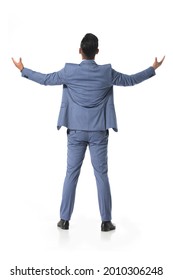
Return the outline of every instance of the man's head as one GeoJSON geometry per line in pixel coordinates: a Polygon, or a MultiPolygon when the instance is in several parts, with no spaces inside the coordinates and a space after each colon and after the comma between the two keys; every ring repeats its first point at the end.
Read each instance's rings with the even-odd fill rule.
{"type": "Polygon", "coordinates": [[[99,52],[98,47],[98,38],[94,35],[90,33],[87,33],[82,40],[80,46],[79,52],[82,56],[83,59],[94,59],[96,54],[99,52]]]}

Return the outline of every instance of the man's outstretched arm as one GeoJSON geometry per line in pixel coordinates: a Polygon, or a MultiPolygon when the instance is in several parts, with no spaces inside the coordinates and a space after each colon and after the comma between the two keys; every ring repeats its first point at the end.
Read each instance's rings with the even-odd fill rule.
{"type": "Polygon", "coordinates": [[[159,61],[157,60],[157,56],[155,59],[153,65],[146,69],[142,71],[135,74],[129,75],[118,72],[114,70],[112,72],[112,79],[113,85],[122,86],[132,86],[140,83],[150,78],[155,75],[155,70],[162,65],[163,62],[165,58],[165,56],[159,61]]]}
{"type": "Polygon", "coordinates": [[[60,70],[61,71],[51,73],[49,74],[45,74],[38,72],[32,70],[24,67],[22,60],[22,58],[20,58],[18,62],[12,58],[12,60],[15,66],[21,71],[22,75],[22,77],[28,78],[28,79],[38,83],[42,85],[60,85],[65,84],[65,80],[64,69],[60,70]]]}

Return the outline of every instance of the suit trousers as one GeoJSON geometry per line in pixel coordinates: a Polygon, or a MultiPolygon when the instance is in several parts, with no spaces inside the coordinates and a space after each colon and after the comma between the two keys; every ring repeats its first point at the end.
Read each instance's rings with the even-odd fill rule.
{"type": "Polygon", "coordinates": [[[76,188],[81,168],[85,155],[87,147],[89,147],[91,162],[93,167],[96,180],[98,197],[99,207],[102,222],[103,221],[111,221],[111,210],[112,206],[110,186],[108,176],[107,152],[109,132],[108,130],[104,131],[90,131],[72,130],[68,129],[67,132],[68,141],[67,160],[67,169],[63,187],[62,200],[60,210],[60,218],[66,220],[70,220],[73,211],[75,199],[76,188]]]}

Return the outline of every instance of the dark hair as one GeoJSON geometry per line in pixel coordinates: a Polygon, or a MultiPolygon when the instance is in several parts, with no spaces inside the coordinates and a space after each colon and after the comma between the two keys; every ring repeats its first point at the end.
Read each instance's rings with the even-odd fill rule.
{"type": "Polygon", "coordinates": [[[97,51],[98,47],[98,38],[94,35],[91,33],[87,33],[82,40],[80,46],[83,52],[88,59],[93,59],[97,51]]]}

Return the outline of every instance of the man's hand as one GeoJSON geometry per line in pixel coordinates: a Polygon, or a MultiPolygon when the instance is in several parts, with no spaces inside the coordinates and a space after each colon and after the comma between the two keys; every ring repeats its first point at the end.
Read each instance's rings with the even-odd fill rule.
{"type": "Polygon", "coordinates": [[[156,56],[155,60],[153,64],[153,68],[156,70],[160,65],[161,67],[161,65],[163,62],[165,58],[165,56],[164,56],[161,61],[158,61],[156,56]]]}
{"type": "Polygon", "coordinates": [[[21,71],[23,70],[24,66],[22,62],[22,60],[20,57],[19,62],[15,61],[12,57],[12,60],[15,66],[21,71]]]}

